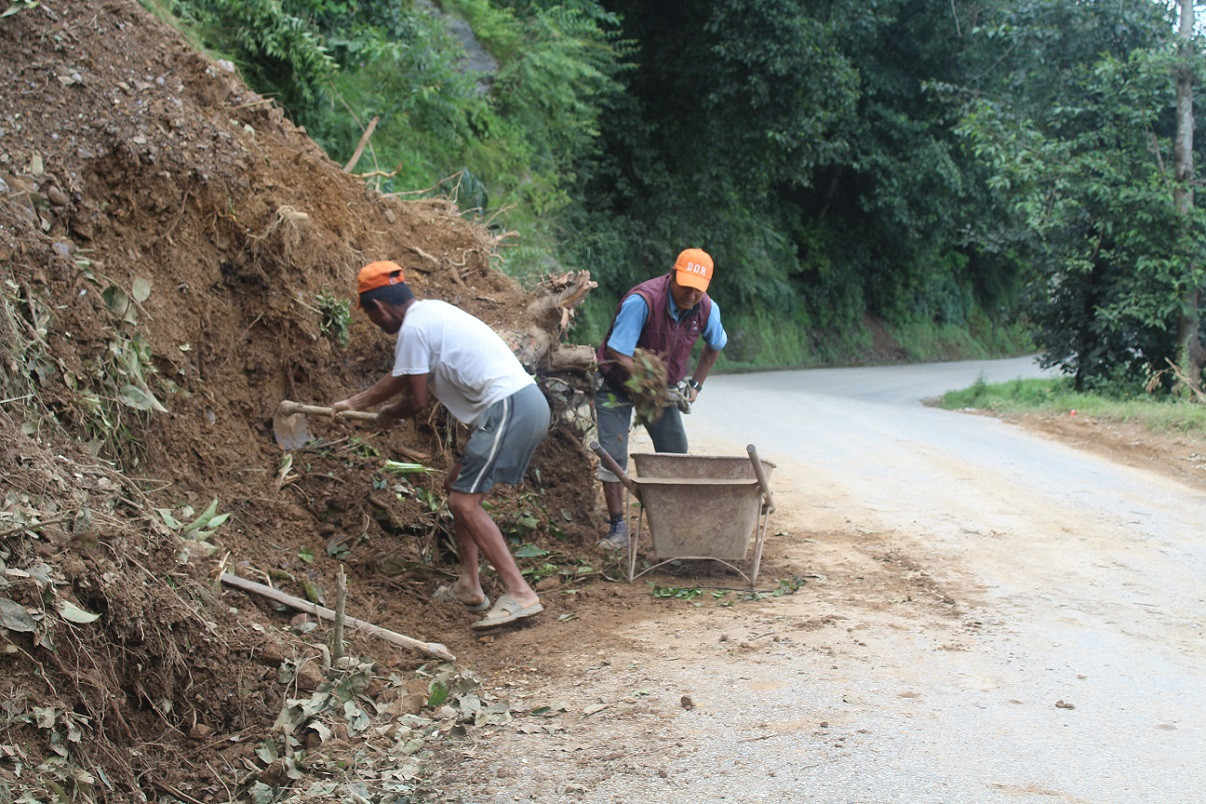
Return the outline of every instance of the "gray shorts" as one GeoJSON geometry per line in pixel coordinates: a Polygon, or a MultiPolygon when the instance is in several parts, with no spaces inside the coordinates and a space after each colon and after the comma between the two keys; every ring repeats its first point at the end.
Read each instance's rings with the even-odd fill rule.
{"type": "Polygon", "coordinates": [[[550,411],[548,403],[540,389],[533,384],[490,406],[475,424],[466,447],[458,459],[461,469],[451,488],[458,492],[483,494],[489,491],[495,483],[519,484],[522,480],[535,449],[546,436],[550,420],[550,411]]]}
{"type": "MultiPolygon", "coordinates": [[[[595,419],[599,443],[621,468],[627,470],[629,433],[631,429],[634,405],[624,392],[596,374],[594,400],[595,419]]],[[[685,454],[689,449],[681,413],[675,404],[664,408],[660,417],[645,426],[657,452],[685,454]]],[[[618,482],[619,478],[600,463],[596,473],[597,477],[604,482],[618,482]]]]}

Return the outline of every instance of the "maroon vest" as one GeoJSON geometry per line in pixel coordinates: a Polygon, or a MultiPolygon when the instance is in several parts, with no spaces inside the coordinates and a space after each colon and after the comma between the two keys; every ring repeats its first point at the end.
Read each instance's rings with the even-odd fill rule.
{"type": "Polygon", "coordinates": [[[659,355],[665,363],[669,384],[675,384],[685,377],[692,348],[707,325],[712,305],[710,297],[705,293],[700,302],[676,322],[670,314],[669,290],[671,278],[670,273],[646,281],[633,288],[620,300],[608,330],[596,352],[596,359],[601,373],[615,387],[622,388],[629,374],[620,366],[607,358],[606,350],[616,318],[625,300],[637,293],[646,301],[649,313],[636,345],[659,355]]]}

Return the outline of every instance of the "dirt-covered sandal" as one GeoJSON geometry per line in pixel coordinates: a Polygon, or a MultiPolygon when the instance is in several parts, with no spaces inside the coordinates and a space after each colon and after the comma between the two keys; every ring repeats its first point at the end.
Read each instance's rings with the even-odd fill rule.
{"type": "Polygon", "coordinates": [[[543,605],[538,602],[529,606],[525,606],[513,596],[509,594],[504,594],[484,618],[474,623],[470,627],[474,629],[484,629],[506,624],[535,615],[543,611],[543,605]]]}
{"type": "Polygon", "coordinates": [[[439,586],[432,597],[432,601],[448,603],[451,602],[459,603],[472,612],[478,613],[488,610],[492,604],[489,597],[483,594],[483,599],[480,603],[472,604],[457,598],[450,585],[439,586]]]}

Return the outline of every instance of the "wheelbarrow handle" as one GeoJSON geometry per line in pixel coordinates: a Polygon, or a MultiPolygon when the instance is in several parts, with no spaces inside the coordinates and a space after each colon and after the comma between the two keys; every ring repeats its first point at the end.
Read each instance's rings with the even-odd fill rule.
{"type": "Polygon", "coordinates": [[[764,497],[766,513],[773,513],[775,509],[769,485],[761,461],[753,444],[747,445],[747,451],[750,457],[755,475],[758,481],[764,497]]]}
{"type": "MultiPolygon", "coordinates": [[[[307,405],[287,400],[282,400],[279,405],[279,412],[284,415],[307,414],[323,415],[328,416],[332,415],[332,408],[319,406],[307,405]]],[[[334,414],[340,418],[367,421],[377,421],[377,412],[344,410],[334,414]]]]}
{"type": "Polygon", "coordinates": [[[600,445],[598,441],[591,441],[589,445],[591,450],[596,453],[607,469],[617,476],[622,484],[639,499],[640,495],[637,485],[618,464],[612,456],[600,445]]]}

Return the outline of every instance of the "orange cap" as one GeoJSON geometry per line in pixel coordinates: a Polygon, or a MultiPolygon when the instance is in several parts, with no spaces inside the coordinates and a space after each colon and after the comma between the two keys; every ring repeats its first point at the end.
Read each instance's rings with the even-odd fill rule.
{"type": "Polygon", "coordinates": [[[713,274],[713,261],[709,254],[698,248],[689,248],[679,254],[674,266],[677,273],[677,281],[678,285],[706,291],[713,274]]]}
{"type": "Polygon", "coordinates": [[[402,267],[391,261],[377,261],[365,265],[358,273],[358,295],[374,289],[405,282],[405,276],[402,267]]]}

